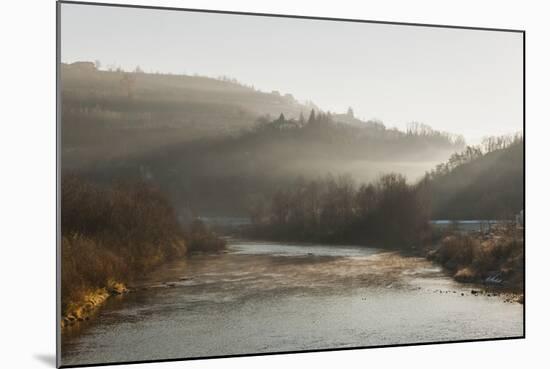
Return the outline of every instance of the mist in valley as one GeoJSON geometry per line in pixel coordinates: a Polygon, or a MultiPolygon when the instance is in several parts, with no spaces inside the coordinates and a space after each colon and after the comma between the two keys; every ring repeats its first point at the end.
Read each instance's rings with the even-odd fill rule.
{"type": "Polygon", "coordinates": [[[461,135],[439,131],[421,123],[410,123],[405,131],[386,127],[383,122],[375,120],[363,121],[355,116],[352,108],[340,113],[324,111],[311,102],[301,103],[290,94],[282,95],[276,91],[265,93],[226,77],[212,78],[200,76],[149,74],[142,71],[102,70],[98,62],[79,62],[62,65],[62,161],[64,173],[80,173],[93,181],[107,183],[128,179],[154,182],[168,194],[178,211],[198,215],[218,215],[247,216],[250,198],[272,194],[300,178],[308,180],[332,176],[350,175],[358,184],[371,182],[388,173],[401,173],[412,183],[417,182],[437,164],[446,161],[450,155],[465,148],[466,142],[461,135]]]}

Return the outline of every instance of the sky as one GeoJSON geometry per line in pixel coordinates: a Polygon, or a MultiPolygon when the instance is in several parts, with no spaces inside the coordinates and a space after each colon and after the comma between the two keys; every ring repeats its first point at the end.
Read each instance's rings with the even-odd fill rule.
{"type": "Polygon", "coordinates": [[[523,60],[523,41],[521,33],[314,20],[96,6],[75,4],[61,4],[61,61],[66,62],[99,60],[103,66],[119,66],[126,70],[134,70],[138,65],[145,71],[196,74],[214,77],[224,75],[267,92],[274,90],[292,94],[301,101],[311,100],[324,111],[345,112],[350,105],[361,119],[379,119],[388,127],[404,129],[410,121],[422,122],[437,129],[464,135],[468,143],[478,144],[483,136],[522,132],[523,60]]]}

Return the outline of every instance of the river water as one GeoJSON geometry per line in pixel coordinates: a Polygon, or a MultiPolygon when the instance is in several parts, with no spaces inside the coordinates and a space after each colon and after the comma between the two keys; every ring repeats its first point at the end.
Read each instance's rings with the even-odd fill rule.
{"type": "Polygon", "coordinates": [[[110,298],[91,320],[70,328],[62,337],[62,365],[68,365],[290,351],[504,337],[515,337],[523,335],[523,305],[509,303],[499,294],[471,294],[474,286],[456,283],[437,266],[422,258],[402,256],[396,253],[367,247],[306,245],[230,240],[227,253],[212,255],[195,255],[186,260],[168,264],[135,284],[136,291],[126,295],[110,298]]]}

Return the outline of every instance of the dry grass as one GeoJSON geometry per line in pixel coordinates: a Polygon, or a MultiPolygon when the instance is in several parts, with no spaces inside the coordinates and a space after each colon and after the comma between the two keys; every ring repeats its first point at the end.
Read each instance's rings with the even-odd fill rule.
{"type": "Polygon", "coordinates": [[[73,175],[63,177],[62,184],[62,236],[61,269],[61,292],[64,313],[72,302],[85,300],[86,296],[100,288],[109,288],[115,280],[127,283],[137,275],[145,273],[169,258],[184,256],[187,250],[175,213],[167,201],[157,189],[145,183],[123,184],[103,187],[86,181],[73,175]]]}
{"type": "Polygon", "coordinates": [[[521,231],[512,226],[499,228],[489,235],[477,235],[457,234],[448,236],[443,239],[440,247],[435,253],[431,254],[431,258],[440,263],[446,268],[452,271],[455,279],[465,282],[481,281],[491,276],[497,275],[510,286],[519,287],[523,286],[523,278],[524,242],[521,231]]]}
{"type": "Polygon", "coordinates": [[[454,270],[471,265],[474,259],[475,252],[480,248],[480,243],[478,239],[465,235],[459,235],[446,236],[442,242],[442,244],[438,252],[438,258],[446,268],[454,270]]]}

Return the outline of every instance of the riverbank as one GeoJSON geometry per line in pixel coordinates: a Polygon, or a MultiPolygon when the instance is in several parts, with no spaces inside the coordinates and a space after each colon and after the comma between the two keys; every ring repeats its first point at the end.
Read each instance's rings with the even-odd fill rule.
{"type": "Polygon", "coordinates": [[[179,222],[175,211],[159,188],[148,182],[129,182],[94,183],[79,175],[63,175],[61,189],[61,218],[62,227],[61,250],[61,303],[62,325],[67,326],[86,319],[112,295],[125,293],[128,289],[124,286],[149,273],[165,263],[186,257],[189,253],[205,251],[222,250],[226,243],[200,222],[196,221],[186,227],[179,222]]]}
{"type": "Polygon", "coordinates": [[[513,295],[512,300],[523,303],[524,275],[524,248],[523,229],[512,224],[495,226],[489,232],[450,232],[450,234],[442,235],[436,247],[426,253],[426,258],[443,266],[457,282],[473,283],[493,288],[513,295]]]}
{"type": "Polygon", "coordinates": [[[109,297],[124,294],[130,292],[126,285],[120,282],[110,281],[108,285],[105,287],[94,290],[84,294],[82,300],[69,303],[64,314],[61,319],[61,329],[66,328],[71,326],[80,321],[89,320],[91,316],[95,313],[100,306],[104,304],[109,297]]]}

